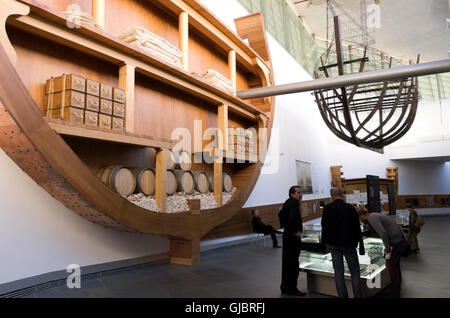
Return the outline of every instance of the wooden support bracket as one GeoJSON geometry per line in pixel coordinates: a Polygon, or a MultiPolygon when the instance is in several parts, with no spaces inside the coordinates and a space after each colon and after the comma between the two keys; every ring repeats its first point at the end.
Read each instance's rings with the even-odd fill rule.
{"type": "Polygon", "coordinates": [[[100,27],[100,28],[104,30],[105,29],[106,13],[106,0],[92,0],[92,15],[94,19],[96,25],[100,27]]]}
{"type": "Polygon", "coordinates": [[[134,133],[135,128],[134,121],[135,123],[134,112],[134,108],[135,86],[135,66],[127,64],[125,64],[120,67],[119,74],[119,88],[124,90],[126,94],[125,105],[126,110],[125,117],[125,129],[127,132],[134,133]]]}
{"type": "Polygon", "coordinates": [[[13,65],[17,65],[17,55],[9,39],[8,35],[6,31],[6,21],[10,16],[15,15],[20,15],[22,16],[30,14],[30,7],[17,1],[13,0],[7,0],[1,2],[0,11],[0,28],[1,26],[0,35],[0,43],[3,47],[6,53],[13,65]]]}
{"type": "Polygon", "coordinates": [[[200,261],[200,239],[187,240],[182,238],[174,237],[170,237],[170,261],[172,264],[191,265],[198,264],[200,261]]]}
{"type": "Polygon", "coordinates": [[[188,50],[189,52],[189,14],[186,12],[181,12],[179,16],[179,47],[182,53],[182,56],[181,60],[184,71],[188,71],[189,67],[188,68],[189,55],[188,50]]]}
{"type": "Polygon", "coordinates": [[[161,150],[156,153],[156,178],[155,183],[156,181],[155,195],[156,201],[159,207],[161,212],[166,212],[167,210],[166,206],[167,192],[167,157],[170,151],[166,150],[161,150]]]}

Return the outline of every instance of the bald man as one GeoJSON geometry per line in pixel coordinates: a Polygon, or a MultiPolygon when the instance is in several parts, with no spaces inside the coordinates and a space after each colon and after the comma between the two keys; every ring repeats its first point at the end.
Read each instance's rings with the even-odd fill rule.
{"type": "Polygon", "coordinates": [[[325,206],[322,218],[322,243],[326,245],[332,256],[333,265],[335,273],[335,280],[338,296],[342,298],[348,298],[348,294],[345,282],[343,257],[345,256],[351,275],[353,292],[355,298],[360,298],[363,296],[360,275],[360,267],[356,248],[360,242],[360,255],[364,255],[364,249],[358,213],[353,206],[344,202],[344,195],[341,188],[332,188],[330,192],[333,202],[325,206]]]}

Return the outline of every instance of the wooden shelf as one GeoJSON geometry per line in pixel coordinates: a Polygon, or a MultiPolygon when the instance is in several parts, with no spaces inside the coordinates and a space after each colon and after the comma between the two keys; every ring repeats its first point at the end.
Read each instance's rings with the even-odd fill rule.
{"type": "MultiPolygon", "coordinates": [[[[227,164],[227,159],[232,160],[233,160],[233,163],[257,163],[258,159],[258,156],[256,156],[256,160],[252,159],[250,159],[250,157],[248,153],[245,154],[245,158],[241,156],[237,156],[237,155],[234,151],[233,153],[230,157],[230,155],[225,153],[223,157],[224,160],[223,163],[227,164]]],[[[196,152],[195,151],[194,156],[202,156],[202,158],[206,158],[206,161],[212,163],[215,157],[209,152],[207,151],[203,151],[205,152],[196,152]]]]}
{"type": "MultiPolygon", "coordinates": [[[[260,115],[265,116],[264,112],[256,107],[244,101],[193,76],[188,72],[164,62],[146,51],[131,45],[99,29],[83,23],[79,28],[68,29],[66,25],[67,21],[63,14],[42,4],[29,0],[19,0],[31,7],[31,15],[11,19],[7,22],[18,28],[61,44],[81,51],[121,66],[125,64],[134,66],[137,72],[193,95],[216,105],[229,105],[230,111],[253,121],[260,115]]],[[[235,41],[227,44],[236,50],[238,62],[249,61],[243,65],[251,73],[258,74],[258,62],[259,56],[243,42],[239,43],[235,34],[235,41]]],[[[175,8],[168,5],[168,9],[175,10],[175,8]]]]}
{"type": "Polygon", "coordinates": [[[58,133],[67,136],[73,136],[83,138],[92,139],[116,143],[126,144],[130,145],[160,149],[171,149],[173,144],[172,142],[156,139],[146,136],[142,136],[125,132],[115,132],[102,128],[88,127],[84,125],[78,125],[70,124],[61,120],[45,118],[50,127],[58,133]]]}

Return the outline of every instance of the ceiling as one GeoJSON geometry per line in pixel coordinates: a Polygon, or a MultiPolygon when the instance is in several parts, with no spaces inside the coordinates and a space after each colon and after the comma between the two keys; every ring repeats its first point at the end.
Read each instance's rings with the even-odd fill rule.
{"type": "Polygon", "coordinates": [[[445,156],[441,157],[429,157],[417,158],[409,159],[411,158],[405,159],[392,159],[390,160],[397,161],[419,161],[434,162],[438,162],[445,163],[446,162],[450,164],[450,156],[445,156]]]}
{"type": "MultiPolygon", "coordinates": [[[[375,30],[376,48],[392,56],[415,61],[420,52],[422,62],[445,59],[449,57],[450,45],[450,31],[447,20],[450,16],[450,0],[365,0],[367,5],[373,4],[375,1],[380,4],[380,27],[375,30]]],[[[317,37],[326,39],[326,0],[288,0],[293,3],[295,9],[309,31],[317,37]]],[[[339,5],[344,0],[335,0],[339,5]]]]}

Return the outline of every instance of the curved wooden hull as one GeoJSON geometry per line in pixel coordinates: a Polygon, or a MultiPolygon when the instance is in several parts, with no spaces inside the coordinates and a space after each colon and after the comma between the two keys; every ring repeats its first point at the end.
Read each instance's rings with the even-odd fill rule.
{"type": "MultiPolygon", "coordinates": [[[[0,145],[9,156],[35,181],[50,194],[66,206],[91,221],[103,226],[123,231],[128,231],[159,235],[167,235],[192,240],[201,238],[214,228],[229,219],[240,210],[247,200],[255,185],[262,168],[262,162],[244,166],[239,177],[247,179],[244,187],[226,204],[215,209],[177,213],[157,213],[142,208],[115,193],[103,183],[70,147],[62,137],[50,126],[22,81],[6,52],[0,49],[0,133],[0,145]]],[[[260,127],[267,127],[270,134],[274,109],[274,98],[265,106],[271,108],[267,121],[261,121],[260,127]]],[[[265,85],[273,84],[273,78],[270,74],[270,82],[265,85]]]]}

